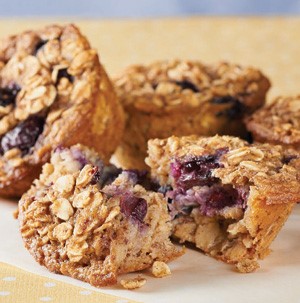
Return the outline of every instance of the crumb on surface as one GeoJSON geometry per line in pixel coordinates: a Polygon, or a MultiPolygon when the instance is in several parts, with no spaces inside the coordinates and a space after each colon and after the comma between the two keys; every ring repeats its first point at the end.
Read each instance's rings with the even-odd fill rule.
{"type": "Polygon", "coordinates": [[[136,289],[141,287],[146,284],[146,279],[144,278],[140,275],[138,275],[138,276],[132,279],[124,279],[120,281],[120,284],[126,289],[131,290],[136,289]]]}
{"type": "Polygon", "coordinates": [[[160,278],[170,275],[171,275],[171,271],[168,265],[164,262],[159,261],[155,261],[152,266],[152,273],[155,277],[160,278]]]}

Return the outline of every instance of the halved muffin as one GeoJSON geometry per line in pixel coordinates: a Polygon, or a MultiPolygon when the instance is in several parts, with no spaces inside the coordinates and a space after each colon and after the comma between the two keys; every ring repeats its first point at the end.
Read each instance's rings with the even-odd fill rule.
{"type": "Polygon", "coordinates": [[[251,272],[258,267],[258,259],[264,258],[269,252],[269,247],[288,217],[295,203],[300,201],[300,157],[296,151],[266,144],[250,144],[240,139],[227,136],[217,136],[205,138],[195,136],[178,138],[174,136],[163,140],[156,139],[148,141],[148,155],[146,162],[151,168],[152,177],[156,179],[161,186],[159,191],[163,192],[169,203],[169,209],[173,219],[173,236],[181,242],[191,242],[206,253],[225,262],[235,264],[240,272],[251,272]]]}

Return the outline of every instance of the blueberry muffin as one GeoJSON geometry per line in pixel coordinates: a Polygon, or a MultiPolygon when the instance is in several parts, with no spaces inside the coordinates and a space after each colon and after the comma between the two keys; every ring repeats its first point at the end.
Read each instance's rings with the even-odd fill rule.
{"type": "Polygon", "coordinates": [[[149,155],[145,162],[151,167],[152,176],[161,184],[160,192],[164,193],[168,200],[170,213],[173,219],[173,236],[181,242],[190,242],[207,254],[228,263],[235,265],[240,272],[250,272],[258,268],[258,259],[264,258],[269,252],[269,246],[280,230],[290,213],[295,203],[300,201],[300,159],[295,151],[267,144],[250,144],[240,139],[228,136],[200,137],[193,136],[179,138],[174,136],[167,139],[155,139],[149,141],[148,149],[149,155]]]}
{"type": "Polygon", "coordinates": [[[182,61],[160,61],[147,66],[140,65],[129,67],[118,77],[114,81],[118,97],[123,105],[127,114],[126,130],[122,141],[115,154],[114,161],[123,167],[130,168],[145,169],[145,159],[148,139],[155,138],[166,138],[173,135],[181,136],[193,134],[207,136],[218,134],[237,135],[242,137],[246,136],[246,130],[242,120],[246,116],[264,104],[266,94],[270,86],[269,80],[258,70],[224,62],[212,65],[204,65],[198,62],[182,61]]]}
{"type": "Polygon", "coordinates": [[[45,266],[51,271],[72,277],[89,283],[98,287],[116,284],[118,274],[131,272],[148,268],[156,261],[167,262],[181,255],[183,250],[174,246],[169,239],[171,232],[171,225],[166,202],[162,194],[147,190],[146,180],[141,173],[134,171],[121,171],[113,166],[105,166],[94,152],[80,145],[76,145],[69,148],[59,148],[53,153],[50,163],[45,164],[39,179],[35,180],[30,190],[23,195],[19,203],[19,215],[20,229],[25,245],[36,261],[45,266]]]}
{"type": "Polygon", "coordinates": [[[52,149],[60,145],[70,146],[79,142],[93,147],[107,162],[119,143],[123,128],[124,120],[123,112],[118,102],[112,85],[99,61],[97,52],[91,48],[87,40],[74,25],[60,26],[53,25],[38,31],[28,31],[18,35],[9,37],[0,42],[0,196],[20,196],[30,187],[31,183],[40,173],[42,164],[49,160],[52,149]]]}
{"type": "Polygon", "coordinates": [[[246,124],[247,128],[251,133],[254,140],[260,142],[265,142],[282,145],[299,150],[300,148],[300,96],[293,97],[279,97],[274,100],[271,103],[264,106],[246,119],[246,124]]]}

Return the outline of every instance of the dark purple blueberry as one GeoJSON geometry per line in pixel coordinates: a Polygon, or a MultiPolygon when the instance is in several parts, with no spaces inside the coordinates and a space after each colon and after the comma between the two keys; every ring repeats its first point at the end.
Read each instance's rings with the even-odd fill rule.
{"type": "Polygon", "coordinates": [[[3,88],[0,88],[0,106],[2,106],[4,107],[11,104],[15,104],[15,102],[17,95],[20,90],[20,88],[18,85],[14,84],[13,84],[3,88]]]}
{"type": "Polygon", "coordinates": [[[281,161],[283,164],[289,164],[290,162],[291,161],[298,158],[298,156],[296,155],[287,155],[283,157],[281,161]]]}
{"type": "Polygon", "coordinates": [[[173,177],[175,181],[176,187],[179,189],[186,190],[194,186],[198,186],[211,185],[219,181],[214,177],[212,175],[212,170],[223,166],[219,162],[220,157],[227,152],[228,152],[228,148],[220,148],[213,154],[194,157],[191,158],[182,162],[176,159],[171,165],[171,172],[173,177]]]}
{"type": "Polygon", "coordinates": [[[122,170],[113,165],[107,165],[109,166],[104,166],[100,177],[98,181],[98,183],[101,188],[112,183],[118,176],[122,171],[122,170]]]}
{"type": "Polygon", "coordinates": [[[40,40],[36,45],[36,47],[35,47],[33,55],[37,55],[38,51],[49,41],[47,40],[40,40]]]}
{"type": "Polygon", "coordinates": [[[206,195],[203,195],[202,200],[198,201],[199,203],[200,210],[203,215],[212,216],[218,213],[218,212],[226,207],[236,206],[242,203],[242,200],[239,196],[237,190],[236,190],[231,187],[227,187],[215,186],[216,187],[211,187],[208,191],[206,195]]]}
{"type": "Polygon", "coordinates": [[[159,83],[152,83],[152,87],[155,91],[156,89],[157,88],[159,83]]]}
{"type": "Polygon", "coordinates": [[[74,77],[67,72],[67,68],[63,68],[65,69],[60,69],[58,72],[56,83],[56,85],[58,84],[61,78],[67,78],[71,84],[72,82],[73,84],[74,78],[74,77]]]}
{"type": "Polygon", "coordinates": [[[181,90],[187,89],[191,90],[196,93],[200,91],[198,87],[196,85],[189,81],[185,80],[181,81],[175,81],[175,84],[181,87],[183,89],[181,90]]]}
{"type": "Polygon", "coordinates": [[[243,187],[235,189],[230,185],[225,185],[215,184],[211,187],[207,186],[186,191],[175,190],[167,193],[166,197],[172,202],[168,204],[168,207],[172,218],[176,217],[182,214],[185,215],[189,215],[193,209],[198,208],[202,215],[209,216],[211,217],[219,214],[221,210],[227,207],[237,207],[241,209],[245,209],[246,208],[249,191],[249,187],[243,187]]]}
{"type": "Polygon", "coordinates": [[[213,104],[227,104],[230,106],[229,107],[223,110],[219,111],[216,115],[218,117],[224,116],[230,119],[232,119],[241,118],[245,111],[246,110],[245,105],[240,102],[240,100],[234,97],[230,96],[223,96],[221,97],[216,97],[211,100],[212,105],[213,104]]]}
{"type": "Polygon", "coordinates": [[[130,169],[126,170],[123,171],[126,172],[129,178],[132,182],[136,184],[140,184],[144,182],[145,178],[147,178],[147,176],[148,172],[144,170],[130,169]]]}
{"type": "MultiPolygon", "coordinates": [[[[172,83],[174,83],[182,88],[182,90],[187,89],[189,89],[196,93],[200,91],[198,87],[191,82],[186,80],[182,80],[184,81],[172,81],[172,83]]],[[[159,84],[159,83],[153,83],[152,86],[155,91],[159,84]]]]}
{"type": "Polygon", "coordinates": [[[1,140],[1,148],[2,154],[11,149],[16,148],[21,149],[22,155],[26,155],[29,151],[31,147],[35,144],[39,136],[42,132],[44,127],[44,118],[37,116],[31,116],[26,120],[22,122],[15,127],[4,135],[1,140]]]}
{"type": "Polygon", "coordinates": [[[133,169],[131,170],[123,170],[129,175],[127,176],[131,179],[132,183],[141,185],[142,186],[147,190],[152,191],[157,191],[160,186],[158,183],[151,179],[147,171],[145,170],[137,170],[133,169]]]}
{"type": "Polygon", "coordinates": [[[135,221],[142,223],[147,213],[147,203],[145,199],[137,197],[129,193],[128,193],[121,195],[120,205],[121,211],[125,216],[134,220],[135,221]]]}
{"type": "Polygon", "coordinates": [[[252,144],[254,142],[252,134],[249,132],[247,132],[244,139],[249,143],[252,144]]]}

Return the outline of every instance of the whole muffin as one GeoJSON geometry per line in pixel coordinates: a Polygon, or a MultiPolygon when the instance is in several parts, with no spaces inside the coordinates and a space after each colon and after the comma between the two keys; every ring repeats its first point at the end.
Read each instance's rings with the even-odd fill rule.
{"type": "Polygon", "coordinates": [[[41,167],[50,157],[51,151],[58,146],[70,146],[78,142],[94,148],[107,162],[119,143],[123,130],[124,118],[122,109],[118,102],[112,85],[99,61],[97,52],[91,48],[87,40],[74,25],[61,26],[53,25],[37,31],[28,31],[18,35],[9,37],[0,42],[0,195],[9,197],[22,195],[30,186],[32,181],[41,173],[41,167]]]}
{"type": "Polygon", "coordinates": [[[300,148],[300,96],[295,96],[293,97],[279,97],[275,99],[269,104],[267,104],[246,119],[246,124],[247,128],[251,133],[254,140],[260,142],[266,142],[283,145],[289,147],[299,150],[300,148]]]}
{"type": "Polygon", "coordinates": [[[240,272],[250,272],[259,267],[258,261],[270,253],[269,246],[280,230],[295,204],[300,201],[300,172],[300,155],[294,150],[289,150],[277,145],[263,144],[250,144],[238,138],[228,136],[200,137],[192,136],[179,138],[174,136],[166,139],[155,139],[149,141],[149,155],[146,161],[151,168],[152,177],[156,179],[162,187],[158,190],[167,198],[173,225],[173,236],[181,242],[190,242],[210,256],[235,265],[240,272]]]}
{"type": "Polygon", "coordinates": [[[158,62],[146,66],[140,65],[128,67],[114,82],[118,96],[127,114],[126,130],[122,141],[115,154],[115,162],[125,168],[145,169],[146,146],[149,139],[154,138],[164,138],[174,135],[181,136],[194,134],[206,136],[220,134],[234,135],[245,137],[247,133],[242,119],[264,104],[266,94],[270,86],[269,81],[259,70],[223,62],[211,65],[205,65],[199,62],[174,60],[158,62]]]}

